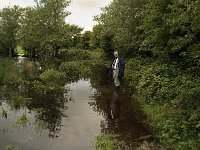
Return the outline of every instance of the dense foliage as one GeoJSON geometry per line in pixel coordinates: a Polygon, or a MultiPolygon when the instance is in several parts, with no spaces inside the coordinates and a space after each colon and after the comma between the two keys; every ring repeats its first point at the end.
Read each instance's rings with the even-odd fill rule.
{"type": "Polygon", "coordinates": [[[16,48],[17,42],[17,32],[19,31],[20,25],[20,18],[22,10],[22,9],[17,6],[12,7],[14,8],[7,7],[9,8],[3,8],[0,12],[0,54],[8,55],[8,56],[12,57],[14,54],[14,49],[16,48]]]}
{"type": "Polygon", "coordinates": [[[49,58],[56,57],[59,52],[60,48],[66,48],[73,47],[78,45],[77,37],[80,37],[80,34],[83,29],[75,25],[70,25],[65,22],[66,17],[70,14],[66,9],[70,2],[71,1],[65,0],[41,0],[36,3],[34,7],[21,8],[17,6],[10,7],[4,8],[0,11],[0,40],[1,38],[0,47],[0,53],[4,55],[4,56],[8,56],[8,54],[11,58],[13,54],[16,50],[17,45],[22,45],[21,46],[25,51],[27,55],[31,58],[36,57],[42,57],[46,59],[49,58]]]}
{"type": "Polygon", "coordinates": [[[108,53],[109,47],[103,47],[104,43],[112,47],[117,47],[123,54],[129,58],[126,69],[126,78],[132,86],[136,86],[139,97],[144,106],[144,109],[148,115],[155,130],[162,142],[176,149],[198,149],[200,141],[200,114],[200,88],[200,73],[199,75],[200,67],[200,40],[199,42],[200,28],[199,24],[200,16],[200,1],[196,0],[169,0],[165,1],[155,0],[114,0],[110,5],[106,7],[101,15],[95,19],[100,23],[94,27],[93,34],[93,41],[94,45],[101,47],[108,53]],[[110,35],[110,39],[105,39],[110,35]]]}
{"type": "MultiPolygon", "coordinates": [[[[125,76],[130,85],[137,88],[139,98],[157,135],[163,143],[175,149],[198,149],[200,141],[200,55],[200,0],[194,0],[113,0],[111,4],[103,9],[101,14],[93,19],[98,22],[94,27],[92,32],[89,31],[81,34],[83,29],[77,26],[66,24],[65,19],[70,13],[66,11],[69,1],[65,0],[39,0],[35,7],[21,8],[17,6],[4,8],[0,12],[0,54],[6,56],[14,56],[16,52],[16,48],[19,44],[29,57],[38,57],[46,59],[56,58],[64,61],[59,68],[62,73],[52,70],[47,70],[42,73],[34,84],[35,89],[39,89],[45,87],[44,89],[51,89],[57,86],[51,84],[51,79],[63,78],[64,75],[74,73],[75,77],[89,71],[85,64],[88,64],[87,60],[93,60],[89,63],[106,56],[111,56],[113,49],[118,48],[121,54],[128,58],[125,76]],[[105,53],[99,55],[100,49],[103,49],[105,53]],[[70,49],[75,46],[78,50],[70,49]],[[73,62],[78,59],[80,62],[73,62]],[[93,51],[88,51],[94,49],[93,51]]],[[[19,83],[22,81],[15,74],[6,76],[2,72],[0,75],[0,83],[19,83]]],[[[1,71],[6,67],[0,66],[1,71]]],[[[31,68],[31,64],[25,67],[31,68]]]]}

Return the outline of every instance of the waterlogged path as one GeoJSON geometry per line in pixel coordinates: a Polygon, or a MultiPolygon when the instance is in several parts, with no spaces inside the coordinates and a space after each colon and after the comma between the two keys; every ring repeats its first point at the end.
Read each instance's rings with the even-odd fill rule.
{"type": "MultiPolygon", "coordinates": [[[[125,149],[135,149],[141,146],[146,140],[152,143],[153,139],[147,127],[144,126],[144,118],[137,102],[133,100],[131,90],[127,89],[125,85],[121,88],[119,93],[114,90],[112,85],[108,80],[106,74],[106,70],[103,66],[102,68],[98,68],[90,78],[84,80],[80,79],[75,82],[69,83],[69,82],[64,85],[65,92],[62,92],[56,95],[43,95],[32,93],[32,91],[22,88],[23,94],[30,98],[28,98],[28,102],[21,106],[2,96],[0,100],[0,109],[2,114],[0,117],[0,149],[4,149],[8,145],[12,145],[16,146],[21,150],[65,150],[90,150],[94,149],[95,136],[104,133],[111,133],[118,134],[118,140],[123,141],[125,149]]],[[[8,89],[15,91],[20,87],[12,87],[8,89]]],[[[1,92],[7,88],[1,86],[1,92]]],[[[23,99],[19,95],[16,99],[23,99]]]]}

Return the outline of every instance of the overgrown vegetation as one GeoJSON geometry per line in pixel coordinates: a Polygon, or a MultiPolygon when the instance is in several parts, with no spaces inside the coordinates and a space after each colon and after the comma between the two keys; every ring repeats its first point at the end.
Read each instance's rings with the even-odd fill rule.
{"type": "Polygon", "coordinates": [[[131,85],[135,85],[138,91],[138,95],[141,102],[143,104],[144,110],[149,117],[150,122],[155,132],[160,138],[162,142],[168,145],[172,145],[173,148],[180,149],[197,149],[199,146],[199,116],[199,108],[200,104],[198,100],[200,95],[200,91],[199,86],[200,76],[192,77],[195,75],[187,72],[191,72],[191,68],[183,71],[180,67],[178,71],[176,64],[161,64],[157,62],[150,60],[147,62],[141,60],[135,59],[137,60],[132,59],[127,65],[128,71],[127,69],[126,77],[130,82],[131,85]],[[134,69],[132,66],[134,63],[134,69]]]}
{"type": "Polygon", "coordinates": [[[9,73],[10,68],[0,64],[0,83],[6,83],[12,85],[16,85],[22,82],[22,78],[27,80],[26,84],[29,84],[32,79],[36,89],[44,88],[48,90],[55,87],[50,82],[67,76],[73,73],[73,78],[82,77],[89,72],[88,66],[92,66],[93,62],[102,63],[102,57],[110,57],[114,48],[118,48],[120,52],[123,56],[127,57],[125,78],[129,81],[129,85],[137,88],[139,99],[143,105],[144,110],[149,117],[149,120],[155,130],[155,134],[159,137],[163,143],[168,145],[175,149],[192,149],[197,150],[200,146],[200,88],[200,25],[200,0],[168,0],[164,1],[156,0],[114,0],[110,5],[103,9],[102,15],[94,17],[98,24],[94,27],[92,32],[80,33],[83,29],[77,26],[66,24],[65,19],[69,14],[66,9],[70,2],[63,0],[57,1],[51,0],[39,0],[36,7],[31,7],[23,9],[17,6],[5,8],[0,11],[0,54],[6,56],[14,57],[16,48],[19,44],[31,58],[35,57],[46,60],[55,60],[60,63],[57,70],[49,70],[55,67],[50,67],[48,63],[40,76],[30,76],[31,64],[26,67],[28,71],[24,72],[17,71],[19,69],[11,68],[17,72],[13,74],[9,73]],[[52,7],[56,3],[57,8],[52,7]]]}
{"type": "Polygon", "coordinates": [[[200,2],[196,0],[191,1],[185,0],[170,0],[166,1],[154,0],[116,0],[106,7],[101,15],[96,17],[99,24],[94,27],[93,34],[93,42],[97,47],[101,47],[108,54],[113,50],[109,47],[117,47],[123,55],[129,58],[126,64],[126,70],[125,77],[129,82],[130,85],[137,88],[139,99],[143,105],[144,110],[149,117],[149,120],[157,136],[160,137],[162,143],[169,145],[175,149],[198,149],[200,146],[200,130],[199,126],[200,120],[200,105],[199,101],[200,95],[200,72],[199,38],[200,32],[199,24],[200,14],[198,10],[200,9],[200,2]]]}

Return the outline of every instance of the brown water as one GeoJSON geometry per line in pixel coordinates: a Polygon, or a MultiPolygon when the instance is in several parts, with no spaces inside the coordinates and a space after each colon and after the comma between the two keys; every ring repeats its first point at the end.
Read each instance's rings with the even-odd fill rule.
{"type": "Polygon", "coordinates": [[[63,91],[56,94],[38,94],[33,92],[27,87],[0,87],[2,91],[4,90],[17,91],[20,89],[24,96],[28,97],[28,101],[25,105],[21,106],[12,103],[5,95],[0,97],[0,111],[7,111],[6,115],[0,115],[0,149],[4,149],[8,145],[17,145],[20,150],[90,150],[94,149],[94,142],[95,136],[104,133],[114,133],[119,135],[117,139],[125,143],[124,148],[129,149],[135,149],[143,144],[144,141],[152,142],[153,140],[148,129],[144,124],[144,116],[141,111],[137,101],[132,97],[133,91],[124,84],[118,92],[114,89],[106,74],[107,72],[105,67],[96,67],[94,70],[94,74],[87,79],[80,79],[75,82],[66,82],[63,91]]]}

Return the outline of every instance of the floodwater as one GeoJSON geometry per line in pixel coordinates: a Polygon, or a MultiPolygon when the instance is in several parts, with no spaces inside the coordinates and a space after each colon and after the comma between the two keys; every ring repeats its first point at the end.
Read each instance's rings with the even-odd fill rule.
{"type": "Polygon", "coordinates": [[[89,77],[85,79],[81,78],[74,82],[64,81],[63,91],[55,94],[48,93],[42,94],[33,92],[30,88],[21,86],[11,87],[1,86],[1,91],[10,90],[8,92],[21,90],[20,91],[27,101],[22,105],[17,104],[12,102],[6,95],[0,96],[0,112],[0,149],[4,149],[8,145],[16,145],[21,150],[90,150],[95,149],[94,144],[96,136],[102,133],[111,133],[117,134],[118,140],[123,141],[124,145],[122,149],[135,149],[141,146],[146,140],[150,142],[154,141],[148,128],[144,123],[145,116],[141,112],[138,102],[132,97],[133,91],[124,84],[119,91],[116,91],[107,76],[107,69],[101,65],[93,68],[93,74],[89,77]]]}

